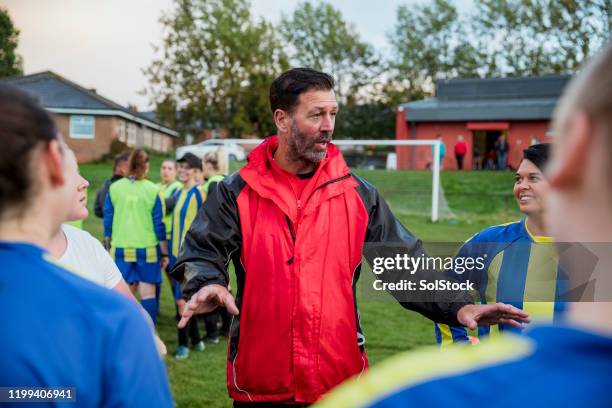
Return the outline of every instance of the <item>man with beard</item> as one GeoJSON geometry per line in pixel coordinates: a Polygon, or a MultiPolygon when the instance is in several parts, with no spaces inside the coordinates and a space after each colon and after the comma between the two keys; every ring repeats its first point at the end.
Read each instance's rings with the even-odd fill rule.
{"type": "MultiPolygon", "coordinates": [[[[193,313],[205,313],[223,304],[234,316],[230,330],[227,366],[227,386],[235,407],[253,403],[305,405],[316,401],[338,383],[367,369],[365,338],[361,330],[355,292],[365,243],[402,243],[412,256],[422,256],[422,245],[394,216],[373,186],[350,172],[340,152],[331,142],[338,105],[335,98],[333,78],[325,73],[303,68],[288,70],[272,82],[269,100],[279,135],[268,138],[249,154],[249,163],[238,172],[221,181],[207,199],[186,237],[172,275],[183,282],[183,295],[188,301],[178,326],[183,328],[193,313]],[[227,267],[230,260],[235,264],[237,283],[236,302],[227,289],[229,278],[227,267]]],[[[509,305],[473,305],[468,293],[439,292],[419,301],[399,299],[402,305],[437,321],[470,326],[503,322],[520,326],[527,314],[509,305]]]]}

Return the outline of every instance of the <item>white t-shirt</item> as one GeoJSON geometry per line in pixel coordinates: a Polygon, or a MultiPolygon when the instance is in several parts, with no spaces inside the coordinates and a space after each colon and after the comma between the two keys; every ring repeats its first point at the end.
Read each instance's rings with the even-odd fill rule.
{"type": "Polygon", "coordinates": [[[67,247],[65,253],[57,260],[69,267],[69,270],[86,279],[94,282],[109,289],[114,288],[120,281],[122,276],[114,261],[99,241],[87,232],[69,225],[63,224],[62,228],[67,240],[67,247]]]}

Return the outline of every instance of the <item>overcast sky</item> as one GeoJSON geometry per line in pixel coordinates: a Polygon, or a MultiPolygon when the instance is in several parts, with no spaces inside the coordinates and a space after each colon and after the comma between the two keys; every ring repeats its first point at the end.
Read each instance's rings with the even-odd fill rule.
{"type": "MultiPolygon", "coordinates": [[[[154,56],[152,44],[161,44],[161,27],[158,21],[162,11],[171,9],[173,0],[2,0],[2,5],[7,8],[14,23],[20,31],[18,53],[23,57],[25,74],[29,74],[47,70],[53,71],[87,88],[96,88],[99,93],[125,106],[129,103],[134,104],[142,110],[150,109],[147,98],[139,93],[146,86],[146,80],[141,70],[149,65],[154,56]]],[[[386,35],[394,26],[396,7],[401,4],[415,4],[426,0],[332,0],[332,4],[343,13],[344,18],[353,24],[361,37],[381,50],[387,49],[386,35]]],[[[280,20],[281,12],[292,13],[299,0],[251,0],[253,15],[276,23],[280,20]]],[[[456,0],[457,6],[463,11],[471,7],[472,0],[456,0]]]]}

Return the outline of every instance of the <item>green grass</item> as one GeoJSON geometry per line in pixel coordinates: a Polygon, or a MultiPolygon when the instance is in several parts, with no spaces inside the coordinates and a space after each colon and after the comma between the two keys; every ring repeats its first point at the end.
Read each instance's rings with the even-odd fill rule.
{"type": "MultiPolygon", "coordinates": [[[[463,241],[478,231],[488,226],[514,220],[520,216],[512,199],[508,197],[512,188],[513,176],[510,172],[444,172],[440,178],[450,207],[458,218],[432,223],[427,216],[412,215],[409,204],[417,195],[427,195],[430,172],[406,171],[389,172],[376,170],[368,171],[356,171],[375,185],[389,201],[392,208],[406,227],[422,240],[444,242],[463,241]],[[425,192],[417,193],[421,189],[425,192]]],[[[168,348],[169,354],[166,361],[174,399],[178,407],[231,407],[231,402],[227,396],[225,364],[227,346],[225,340],[217,345],[207,345],[206,351],[200,353],[193,351],[187,360],[177,362],[173,357],[177,344],[173,302],[168,283],[164,282],[158,331],[168,348]]],[[[369,360],[372,365],[403,351],[434,343],[433,326],[431,322],[418,314],[407,311],[394,302],[386,301],[363,300],[359,302],[369,360]]],[[[111,173],[111,163],[105,162],[81,165],[81,174],[90,181],[89,198],[90,215],[83,227],[97,237],[102,237],[101,221],[93,215],[93,205],[96,190],[111,173]]],[[[150,180],[159,182],[159,168],[163,157],[152,156],[150,180]]],[[[203,324],[200,333],[204,333],[203,324]]]]}

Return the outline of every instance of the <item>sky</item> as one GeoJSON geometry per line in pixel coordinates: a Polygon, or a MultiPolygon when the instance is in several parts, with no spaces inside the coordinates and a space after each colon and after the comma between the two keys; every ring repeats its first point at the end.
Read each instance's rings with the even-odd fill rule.
{"type": "MultiPolygon", "coordinates": [[[[50,70],[86,88],[95,88],[98,93],[122,105],[134,104],[141,110],[152,110],[147,97],[139,92],[146,87],[147,80],[141,71],[151,63],[155,55],[153,45],[161,45],[161,27],[159,19],[163,12],[172,9],[173,0],[2,0],[2,6],[7,8],[15,26],[20,30],[18,53],[23,58],[25,75],[50,70]]],[[[422,4],[424,0],[334,0],[330,3],[342,12],[345,20],[353,24],[361,39],[368,42],[381,51],[388,49],[386,35],[394,26],[396,9],[401,4],[422,4]]],[[[274,23],[280,21],[281,13],[290,14],[298,4],[299,0],[251,0],[251,12],[256,19],[263,18],[274,23]]],[[[456,0],[455,4],[461,12],[472,7],[472,0],[456,0]]]]}

